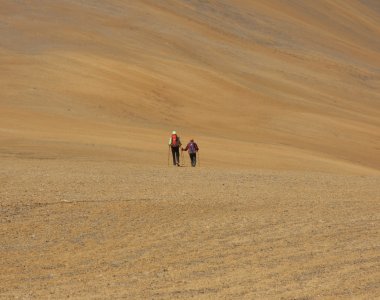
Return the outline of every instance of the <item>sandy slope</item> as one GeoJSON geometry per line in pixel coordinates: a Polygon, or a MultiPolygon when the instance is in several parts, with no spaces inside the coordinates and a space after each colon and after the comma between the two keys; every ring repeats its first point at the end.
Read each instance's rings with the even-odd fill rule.
{"type": "Polygon", "coordinates": [[[183,298],[212,299],[348,299],[373,299],[380,296],[379,276],[380,124],[380,8],[377,0],[354,1],[332,0],[315,1],[277,0],[260,1],[146,0],[131,1],[109,0],[16,1],[6,0],[0,3],[0,291],[0,299],[86,298],[171,299],[183,298]],[[167,138],[172,129],[177,129],[184,141],[194,137],[200,145],[200,169],[168,167],[167,138]]]}
{"type": "MultiPolygon", "coordinates": [[[[128,1],[67,1],[39,1],[32,5],[26,1],[3,1],[0,12],[1,16],[0,120],[1,154],[10,147],[20,153],[37,142],[42,146],[36,150],[39,154],[60,155],[79,155],[77,147],[85,149],[87,144],[97,144],[101,156],[105,148],[129,150],[131,143],[138,149],[152,153],[138,158],[138,162],[161,163],[166,150],[164,143],[169,132],[175,127],[185,139],[196,137],[215,161],[209,162],[216,166],[227,160],[232,164],[255,165],[248,153],[261,157],[263,149],[275,147],[276,151],[260,159],[260,167],[275,168],[279,166],[318,170],[345,169],[346,163],[379,169],[379,117],[380,112],[379,77],[379,27],[380,13],[377,1],[322,1],[314,2],[294,1],[128,1]],[[245,147],[233,146],[236,140],[246,142],[245,147]],[[302,165],[293,163],[299,156],[304,157],[302,165]],[[327,159],[333,163],[321,166],[319,161],[327,159]],[[59,153],[49,149],[50,145],[60,149],[59,153]],[[228,153],[218,151],[221,147],[229,149],[228,153]],[[238,152],[239,160],[231,159],[238,152]],[[219,138],[208,143],[211,137],[219,138]]],[[[132,153],[124,158],[134,162],[136,158],[132,153]]]]}

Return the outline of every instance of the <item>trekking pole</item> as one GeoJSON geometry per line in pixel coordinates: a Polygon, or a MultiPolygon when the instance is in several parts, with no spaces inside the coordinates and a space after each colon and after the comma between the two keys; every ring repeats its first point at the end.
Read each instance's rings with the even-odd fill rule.
{"type": "Polygon", "coordinates": [[[169,167],[170,153],[170,146],[168,146],[168,160],[167,158],[168,165],[169,167]]]}
{"type": "Polygon", "coordinates": [[[182,164],[181,162],[182,167],[183,166],[185,166],[185,163],[183,158],[184,156],[183,157],[183,152],[181,148],[181,154],[180,155],[182,164]]]}

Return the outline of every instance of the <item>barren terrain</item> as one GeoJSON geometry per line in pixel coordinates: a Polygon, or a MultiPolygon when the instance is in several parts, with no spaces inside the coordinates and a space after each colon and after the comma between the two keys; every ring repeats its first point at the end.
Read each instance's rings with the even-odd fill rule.
{"type": "Polygon", "coordinates": [[[335,175],[311,172],[197,168],[151,167],[112,162],[44,160],[16,160],[3,163],[1,173],[2,188],[1,211],[2,217],[0,237],[2,241],[0,250],[2,275],[0,295],[5,298],[67,298],[185,299],[189,298],[206,299],[301,299],[336,298],[374,299],[380,295],[379,236],[380,176],[335,175]]]}
{"type": "Polygon", "coordinates": [[[380,7],[377,0],[323,0],[319,1],[281,0],[256,1],[152,0],[106,0],[19,1],[3,0],[0,7],[0,299],[115,299],[374,299],[380,297],[380,7]],[[194,137],[200,148],[198,167],[191,168],[185,153],[182,168],[168,166],[168,137],[176,129],[184,143],[194,137]]]}

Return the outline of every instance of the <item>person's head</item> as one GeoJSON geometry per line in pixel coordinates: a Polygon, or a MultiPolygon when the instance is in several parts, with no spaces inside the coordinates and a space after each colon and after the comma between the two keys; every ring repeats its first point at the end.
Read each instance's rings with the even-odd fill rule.
{"type": "Polygon", "coordinates": [[[194,141],[194,139],[192,139],[189,141],[193,143],[194,141]]]}
{"type": "Polygon", "coordinates": [[[173,129],[172,134],[177,134],[175,130],[174,131],[173,129]]]}

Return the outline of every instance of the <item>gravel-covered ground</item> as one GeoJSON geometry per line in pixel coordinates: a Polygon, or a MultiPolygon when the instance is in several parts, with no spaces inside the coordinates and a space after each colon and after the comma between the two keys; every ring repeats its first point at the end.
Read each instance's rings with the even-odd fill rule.
{"type": "Polygon", "coordinates": [[[324,173],[252,170],[131,165],[120,162],[97,162],[93,161],[20,159],[5,158],[1,161],[0,178],[0,209],[1,215],[0,238],[0,299],[81,298],[174,299],[299,299],[338,298],[373,299],[380,296],[380,176],[364,176],[336,175],[324,173]]]}

